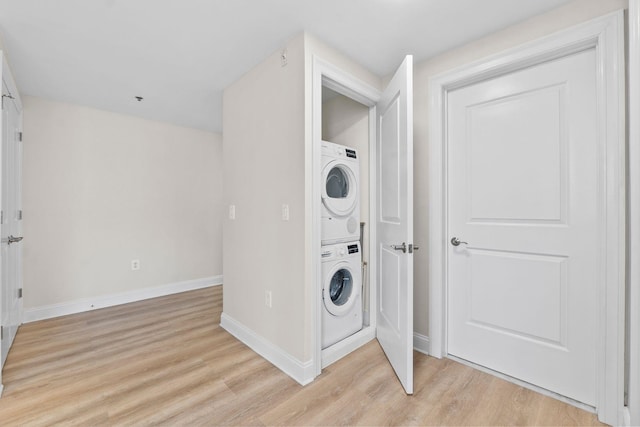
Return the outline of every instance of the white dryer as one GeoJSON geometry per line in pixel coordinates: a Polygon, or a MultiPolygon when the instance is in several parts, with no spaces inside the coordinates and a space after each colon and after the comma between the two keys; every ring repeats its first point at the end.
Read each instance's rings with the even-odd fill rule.
{"type": "Polygon", "coordinates": [[[321,344],[322,350],[361,330],[363,326],[363,318],[361,290],[362,284],[360,242],[353,242],[323,246],[321,251],[323,284],[322,295],[323,300],[321,344]]]}
{"type": "Polygon", "coordinates": [[[322,141],[322,187],[321,237],[322,245],[340,242],[355,241],[359,240],[360,206],[359,161],[356,150],[334,143],[322,141]]]}

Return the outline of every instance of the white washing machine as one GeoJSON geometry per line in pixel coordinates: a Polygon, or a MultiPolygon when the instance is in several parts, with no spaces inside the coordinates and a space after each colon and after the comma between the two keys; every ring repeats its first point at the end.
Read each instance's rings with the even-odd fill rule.
{"type": "Polygon", "coordinates": [[[360,207],[359,162],[356,150],[334,143],[322,141],[322,187],[321,235],[322,245],[359,240],[360,207]]]}
{"type": "Polygon", "coordinates": [[[323,284],[322,295],[323,300],[321,346],[324,349],[361,330],[363,326],[362,300],[361,255],[359,242],[352,242],[323,246],[321,251],[323,284]]]}

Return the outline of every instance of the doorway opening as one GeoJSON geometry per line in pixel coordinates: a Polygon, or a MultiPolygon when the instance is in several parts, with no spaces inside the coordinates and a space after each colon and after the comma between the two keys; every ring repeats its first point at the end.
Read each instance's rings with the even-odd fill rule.
{"type": "Polygon", "coordinates": [[[363,305],[363,325],[367,327],[370,323],[369,314],[369,303],[368,296],[370,292],[368,281],[369,270],[367,270],[370,250],[369,245],[369,231],[370,227],[369,210],[369,137],[369,107],[323,85],[322,90],[322,140],[354,149],[357,153],[359,171],[358,182],[359,210],[358,239],[361,249],[361,268],[362,274],[361,293],[363,305]]]}
{"type": "MultiPolygon", "coordinates": [[[[333,336],[338,332],[340,339],[328,346],[324,341],[320,344],[322,369],[375,338],[375,323],[372,324],[371,259],[371,193],[370,152],[376,136],[372,133],[372,124],[375,130],[375,108],[372,100],[364,104],[361,99],[354,99],[352,91],[344,85],[323,76],[321,90],[320,140],[314,139],[314,144],[323,146],[320,151],[326,154],[321,159],[327,159],[326,151],[332,149],[342,149],[353,150],[348,155],[356,157],[352,161],[356,176],[352,187],[357,187],[357,216],[357,231],[342,243],[327,244],[323,243],[320,258],[321,264],[320,300],[321,324],[320,337],[333,336]],[[342,258],[344,262],[349,261],[352,270],[357,265],[357,272],[352,272],[354,289],[349,288],[358,301],[349,312],[342,315],[342,319],[327,312],[324,295],[329,279],[326,274],[334,266],[340,264],[340,260],[330,260],[332,249],[339,253],[343,245],[358,253],[345,255],[351,259],[342,258]],[[345,331],[327,330],[337,328],[345,331]],[[359,248],[353,247],[357,243],[359,248]]],[[[327,228],[332,227],[341,219],[325,218],[328,214],[325,209],[321,209],[321,242],[327,235],[327,228]]],[[[322,174],[327,175],[326,180],[321,180],[321,186],[328,188],[332,172],[325,173],[328,165],[321,164],[322,174]]],[[[341,181],[338,175],[333,181],[341,181]]],[[[346,178],[344,185],[348,187],[346,178]]]]}
{"type": "MultiPolygon", "coordinates": [[[[413,58],[409,54],[404,60],[385,89],[381,92],[318,58],[313,59],[312,158],[312,253],[313,291],[311,301],[315,315],[312,362],[315,375],[319,375],[322,368],[376,338],[407,393],[413,394],[413,254],[415,246],[413,239],[413,58]],[[353,132],[362,135],[346,142],[359,147],[368,159],[363,163],[362,182],[368,188],[360,194],[366,217],[371,224],[363,226],[363,247],[367,264],[365,272],[366,287],[363,293],[367,296],[362,309],[368,308],[361,330],[324,349],[322,345],[323,283],[328,278],[323,276],[322,217],[325,191],[323,162],[328,158],[322,154],[328,143],[323,142],[323,136],[337,140],[353,132]],[[361,131],[355,132],[353,126],[361,131]]],[[[341,146],[332,148],[344,151],[346,157],[357,157],[357,149],[341,146]]]]}

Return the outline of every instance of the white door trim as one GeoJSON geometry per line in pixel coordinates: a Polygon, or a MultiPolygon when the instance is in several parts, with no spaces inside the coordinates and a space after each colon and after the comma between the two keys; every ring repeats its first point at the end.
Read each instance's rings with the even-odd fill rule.
{"type": "Polygon", "coordinates": [[[600,254],[598,299],[600,303],[598,315],[597,348],[597,412],[600,420],[613,425],[621,424],[624,405],[624,296],[625,274],[625,160],[624,67],[624,15],[619,11],[433,77],[429,82],[430,104],[429,123],[431,123],[429,138],[429,312],[431,355],[438,357],[447,356],[446,329],[447,250],[447,208],[446,155],[447,138],[446,127],[447,95],[448,91],[591,48],[596,49],[599,143],[599,186],[600,254]]]}
{"type": "MultiPolygon", "coordinates": [[[[362,104],[369,107],[369,165],[375,165],[377,160],[376,148],[376,105],[381,96],[381,92],[314,54],[312,60],[312,151],[311,202],[312,217],[311,254],[311,267],[312,281],[311,298],[313,322],[311,344],[313,371],[315,376],[320,375],[322,368],[321,328],[322,280],[320,257],[321,243],[321,205],[322,185],[321,172],[322,108],[322,87],[325,86],[362,104]]],[[[358,336],[346,343],[350,348],[340,348],[341,354],[346,354],[374,337],[375,333],[363,329],[358,336]]],[[[376,218],[377,209],[375,184],[369,190],[369,206],[370,218],[376,218]]],[[[370,251],[368,272],[375,271],[377,267],[375,251],[370,251]]],[[[369,227],[369,238],[370,246],[376,242],[375,227],[369,227]]],[[[376,289],[376,276],[369,273],[369,290],[376,289]]],[[[370,183],[376,183],[376,167],[369,167],[370,183]]],[[[376,328],[375,310],[370,310],[370,328],[376,328]]],[[[370,292],[370,307],[376,307],[376,292],[370,292]]]]}
{"type": "Polygon", "coordinates": [[[628,51],[628,88],[629,110],[628,114],[629,142],[628,162],[629,168],[628,192],[629,198],[628,224],[629,228],[628,262],[629,272],[628,314],[629,338],[628,397],[629,425],[640,425],[640,0],[629,0],[628,51]]]}

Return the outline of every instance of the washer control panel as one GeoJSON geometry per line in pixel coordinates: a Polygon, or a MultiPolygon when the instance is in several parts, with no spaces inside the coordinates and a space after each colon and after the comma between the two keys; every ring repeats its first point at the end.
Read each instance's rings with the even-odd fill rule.
{"type": "Polygon", "coordinates": [[[359,256],[360,248],[359,242],[354,243],[342,243],[327,245],[322,247],[321,252],[321,257],[322,261],[333,260],[331,259],[341,258],[349,256],[359,256]]]}

